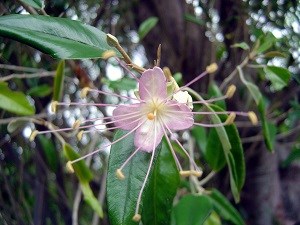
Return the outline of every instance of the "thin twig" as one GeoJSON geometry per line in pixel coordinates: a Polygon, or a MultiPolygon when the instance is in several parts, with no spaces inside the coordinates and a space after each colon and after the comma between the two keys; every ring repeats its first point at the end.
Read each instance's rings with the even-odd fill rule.
{"type": "Polygon", "coordinates": [[[12,79],[17,79],[15,78],[22,79],[26,79],[39,77],[39,78],[43,77],[54,76],[56,72],[57,71],[43,71],[45,72],[40,72],[29,74],[14,74],[16,73],[3,77],[4,78],[0,78],[0,82],[2,82],[12,79]]]}
{"type": "Polygon", "coordinates": [[[43,72],[46,70],[42,69],[41,69],[29,67],[18,66],[14,65],[0,64],[0,69],[4,69],[17,71],[30,72],[39,72],[37,71],[43,72]]]}

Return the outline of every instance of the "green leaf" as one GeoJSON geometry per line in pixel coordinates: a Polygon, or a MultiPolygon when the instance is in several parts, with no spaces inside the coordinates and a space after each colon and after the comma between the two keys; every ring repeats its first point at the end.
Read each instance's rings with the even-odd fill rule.
{"type": "Polygon", "coordinates": [[[7,83],[1,82],[0,83],[0,108],[19,115],[32,115],[36,112],[34,108],[29,102],[25,95],[21,92],[9,90],[7,83]]]}
{"type": "Polygon", "coordinates": [[[198,126],[194,126],[191,130],[191,132],[193,136],[196,141],[196,143],[199,149],[204,153],[206,148],[207,142],[207,138],[206,129],[204,127],[198,126]]]}
{"type": "Polygon", "coordinates": [[[240,42],[242,43],[236,43],[230,46],[233,48],[242,48],[244,50],[249,50],[250,49],[249,45],[245,42],[240,42]]]}
{"type": "Polygon", "coordinates": [[[276,41],[277,40],[273,34],[269,32],[268,34],[267,32],[267,34],[260,37],[259,40],[260,45],[258,47],[256,51],[257,54],[260,54],[264,52],[273,46],[276,41]]]}
{"type": "Polygon", "coordinates": [[[44,6],[44,1],[40,0],[20,0],[23,2],[28,5],[34,7],[32,8],[42,9],[44,6]]]}
{"type": "Polygon", "coordinates": [[[44,85],[40,85],[32,88],[28,90],[27,94],[33,97],[44,97],[50,95],[52,91],[52,87],[46,84],[42,84],[44,85]]]}
{"type": "MultiPolygon", "coordinates": [[[[240,201],[239,200],[239,193],[244,185],[245,179],[245,162],[243,150],[238,131],[235,125],[233,124],[224,126],[225,132],[221,130],[223,135],[219,136],[218,131],[219,127],[212,129],[210,133],[208,138],[208,142],[206,148],[206,153],[205,157],[212,168],[217,170],[221,169],[224,164],[224,156],[229,169],[230,176],[230,180],[232,192],[236,202],[240,201]],[[231,147],[228,149],[224,148],[224,144],[222,142],[222,138],[226,138],[229,142],[231,147]],[[223,149],[223,154],[221,153],[223,149]],[[218,157],[215,156],[218,155],[218,157]]],[[[229,116],[220,114],[218,116],[221,122],[225,122],[228,117],[229,116]]],[[[211,109],[215,111],[223,111],[221,108],[215,105],[210,105],[211,109]]]]}
{"type": "MultiPolygon", "coordinates": [[[[221,91],[218,86],[215,82],[210,82],[209,88],[208,89],[208,93],[211,98],[214,98],[223,96],[222,92],[221,91]]],[[[226,105],[224,100],[220,100],[220,101],[215,102],[215,105],[217,105],[223,109],[226,109],[226,105]]]]}
{"type": "MultiPolygon", "coordinates": [[[[125,176],[125,180],[119,180],[116,176],[116,171],[135,150],[134,141],[134,135],[130,134],[125,138],[114,144],[111,149],[109,159],[107,181],[107,201],[109,218],[112,225],[136,225],[137,223],[132,220],[134,215],[138,196],[147,172],[149,165],[151,154],[141,151],[136,154],[126,165],[122,171],[125,176]]],[[[127,131],[118,130],[115,135],[114,140],[116,140],[127,134],[127,131]]]]}
{"type": "Polygon", "coordinates": [[[84,199],[91,208],[97,213],[100,218],[103,218],[103,211],[99,201],[98,200],[95,196],[90,187],[89,183],[87,182],[81,182],[80,184],[81,188],[84,198],[84,199]]]}
{"type": "Polygon", "coordinates": [[[57,67],[55,76],[54,80],[53,95],[52,99],[55,101],[59,101],[61,99],[62,91],[63,91],[64,79],[65,72],[64,71],[65,65],[65,61],[63,60],[61,60],[58,65],[57,67]]]}
{"type": "Polygon", "coordinates": [[[143,225],[169,225],[171,217],[171,211],[174,197],[175,197],[180,180],[178,170],[168,145],[165,140],[163,140],[161,149],[158,155],[154,166],[153,167],[151,175],[149,176],[147,188],[145,190],[143,196],[143,205],[146,206],[142,212],[142,219],[143,225]]]}
{"type": "Polygon", "coordinates": [[[53,142],[50,138],[48,138],[43,135],[38,135],[38,139],[41,144],[42,148],[43,151],[46,159],[47,165],[49,165],[49,167],[53,172],[57,172],[59,164],[58,159],[58,155],[56,151],[56,149],[53,142]]]}
{"type": "Polygon", "coordinates": [[[239,213],[232,205],[222,193],[215,189],[213,189],[208,196],[209,197],[210,197],[212,203],[215,211],[223,218],[226,220],[231,222],[236,225],[244,225],[245,223],[239,213]]]}
{"type": "Polygon", "coordinates": [[[287,57],[284,53],[277,51],[271,51],[264,54],[265,59],[266,58],[272,58],[277,57],[286,58],[287,57]]]}
{"type": "Polygon", "coordinates": [[[265,108],[266,108],[264,99],[262,97],[258,105],[258,109],[260,118],[262,125],[263,131],[264,141],[268,150],[271,152],[275,151],[274,150],[274,145],[275,141],[276,133],[277,130],[275,125],[269,122],[266,117],[266,113],[265,108]]]}
{"type": "Polygon", "coordinates": [[[220,218],[218,214],[214,211],[212,211],[212,212],[205,222],[204,221],[204,225],[222,225],[221,219],[220,218]]]}
{"type": "Polygon", "coordinates": [[[156,17],[150,17],[148,18],[144,21],[143,22],[140,26],[138,30],[138,34],[141,41],[153,28],[154,28],[158,21],[158,18],[156,17]]]}
{"type": "Polygon", "coordinates": [[[101,79],[102,83],[106,84],[110,88],[114,90],[124,90],[129,91],[135,89],[136,89],[137,84],[136,80],[129,78],[125,77],[118,80],[114,81],[109,80],[105,78],[103,78],[101,79]]]}
{"type": "Polygon", "coordinates": [[[194,15],[187,13],[185,15],[184,13],[184,18],[185,20],[196,24],[200,26],[204,26],[205,25],[205,21],[200,19],[201,18],[198,18],[194,15]]]}
{"type": "Polygon", "coordinates": [[[19,118],[21,119],[15,119],[10,122],[7,127],[7,131],[10,133],[12,133],[19,129],[23,129],[27,124],[29,122],[28,119],[23,119],[19,118]]]}
{"type": "MultiPolygon", "coordinates": [[[[93,176],[91,170],[88,168],[83,160],[81,160],[73,164],[72,165],[76,175],[81,183],[88,182],[92,180],[93,176]]],[[[64,154],[69,161],[72,161],[77,159],[81,157],[80,156],[68,143],[64,143],[63,148],[64,154]]]]}
{"type": "Polygon", "coordinates": [[[172,217],[174,220],[172,224],[177,225],[202,225],[206,220],[212,211],[212,204],[210,200],[207,196],[194,195],[190,194],[183,197],[173,209],[172,213],[174,213],[172,217]]]}
{"type": "Polygon", "coordinates": [[[289,166],[290,166],[290,164],[296,160],[299,160],[300,158],[300,148],[299,146],[295,146],[292,150],[288,156],[281,164],[282,167],[285,168],[289,166]]]}
{"type": "Polygon", "coordinates": [[[264,66],[264,71],[266,74],[266,78],[271,81],[272,84],[271,87],[274,91],[278,91],[285,87],[289,83],[291,76],[290,72],[286,69],[281,67],[271,66],[266,66],[265,68],[264,66]]]}
{"type": "Polygon", "coordinates": [[[106,43],[106,34],[94,27],[84,24],[80,22],[64,18],[36,15],[9,15],[0,17],[0,36],[4,36],[21,42],[31,46],[55,58],[68,59],[93,58],[100,58],[104,52],[112,48],[106,43]]]}

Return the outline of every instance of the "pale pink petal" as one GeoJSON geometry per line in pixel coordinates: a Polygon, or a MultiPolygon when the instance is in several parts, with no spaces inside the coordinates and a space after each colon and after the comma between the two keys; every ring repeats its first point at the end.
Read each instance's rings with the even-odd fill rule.
{"type": "Polygon", "coordinates": [[[160,124],[155,120],[148,120],[145,122],[136,130],[134,139],[134,143],[136,147],[140,147],[142,151],[150,152],[154,151],[152,150],[157,147],[161,141],[163,136],[163,130],[160,124]]]}
{"type": "Polygon", "coordinates": [[[194,121],[192,112],[191,110],[186,104],[178,103],[175,101],[169,101],[165,104],[166,106],[165,112],[161,115],[161,120],[162,118],[163,122],[169,129],[174,130],[182,130],[187,129],[193,126],[194,121]]]}
{"type": "Polygon", "coordinates": [[[135,104],[127,105],[120,105],[116,108],[114,109],[113,114],[113,118],[114,124],[122,129],[127,130],[131,130],[138,126],[138,125],[143,117],[141,110],[143,106],[143,104],[139,103],[135,104]]]}
{"type": "Polygon", "coordinates": [[[141,99],[147,101],[147,100],[156,99],[161,100],[166,98],[167,96],[166,78],[162,70],[158,67],[154,67],[153,69],[149,69],[144,72],[143,73],[139,81],[139,94],[141,99]]]}

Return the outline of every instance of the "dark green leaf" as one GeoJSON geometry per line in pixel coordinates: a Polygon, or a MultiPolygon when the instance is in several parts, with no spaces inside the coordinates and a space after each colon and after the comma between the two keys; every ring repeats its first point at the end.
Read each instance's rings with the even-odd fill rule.
{"type": "Polygon", "coordinates": [[[59,101],[61,99],[62,91],[63,91],[64,79],[65,72],[64,71],[65,65],[65,61],[63,60],[61,60],[58,65],[57,67],[55,76],[54,80],[53,95],[52,99],[55,101],[59,101]]]}
{"type": "Polygon", "coordinates": [[[170,224],[172,204],[180,181],[178,170],[171,153],[165,140],[162,142],[162,146],[152,170],[152,172],[149,178],[147,187],[144,192],[143,197],[143,205],[145,205],[144,209],[142,213],[142,219],[143,225],[168,225],[170,224]]]}
{"type": "Polygon", "coordinates": [[[47,164],[49,167],[53,172],[57,172],[59,164],[58,159],[59,161],[58,155],[56,149],[52,140],[48,138],[43,135],[38,135],[38,139],[41,144],[43,152],[44,152],[47,164]]]}
{"type": "Polygon", "coordinates": [[[196,143],[199,149],[204,153],[206,148],[207,142],[207,138],[206,129],[204,127],[198,126],[194,126],[191,130],[191,132],[193,136],[196,141],[196,143]]]}
{"type": "Polygon", "coordinates": [[[50,95],[52,91],[52,87],[48,86],[50,85],[44,84],[42,85],[40,85],[32,88],[28,90],[27,94],[34,97],[44,97],[50,95]]]}
{"type": "MultiPolygon", "coordinates": [[[[76,175],[81,183],[88,182],[92,180],[93,176],[91,171],[86,165],[83,159],[73,164],[72,165],[74,169],[76,175]]],[[[80,156],[68,143],[64,143],[63,148],[64,154],[69,161],[72,161],[77,159],[81,157],[80,156]]]]}
{"type": "Polygon", "coordinates": [[[20,0],[23,2],[28,5],[34,7],[32,8],[42,9],[44,6],[44,1],[40,0],[20,0]]]}
{"type": "Polygon", "coordinates": [[[61,18],[37,15],[21,15],[16,15],[0,16],[0,35],[16,40],[29,45],[55,58],[67,59],[86,58],[100,58],[104,52],[112,48],[106,43],[106,34],[94,27],[82,23],[78,21],[71,20],[66,18],[61,18]]]}
{"type": "Polygon", "coordinates": [[[173,209],[172,213],[174,213],[172,217],[174,220],[172,224],[177,225],[202,225],[208,217],[212,211],[212,204],[209,198],[209,197],[202,195],[203,196],[197,195],[191,195],[191,194],[183,197],[173,209]]]}
{"type": "Polygon", "coordinates": [[[184,19],[187,21],[194,23],[198,25],[203,26],[205,25],[205,21],[200,19],[201,18],[197,18],[195,15],[189,14],[188,13],[184,15],[184,19]]]}
{"type": "MultiPolygon", "coordinates": [[[[111,224],[114,225],[136,225],[137,223],[132,220],[135,213],[136,203],[137,205],[137,199],[149,165],[151,154],[141,151],[136,154],[128,163],[122,171],[126,178],[123,180],[119,180],[116,176],[116,171],[135,150],[134,142],[133,137],[135,135],[131,134],[125,138],[113,145],[110,152],[108,168],[107,185],[107,196],[108,212],[111,224]]],[[[114,141],[127,134],[127,132],[120,130],[115,134],[114,141]]]]}
{"type": "Polygon", "coordinates": [[[10,133],[12,133],[19,129],[23,129],[26,125],[28,123],[28,119],[17,119],[13,120],[9,123],[7,127],[7,131],[10,133]]]}
{"type": "Polygon", "coordinates": [[[257,54],[260,54],[264,52],[273,46],[277,39],[275,38],[273,34],[269,32],[265,36],[261,36],[259,39],[260,44],[256,51],[257,54]]]}
{"type": "Polygon", "coordinates": [[[286,69],[281,67],[271,66],[266,66],[265,68],[264,66],[264,71],[266,74],[266,78],[271,81],[272,84],[271,87],[274,91],[278,91],[285,87],[288,83],[290,80],[291,75],[289,71],[286,69]]]}
{"type": "Polygon", "coordinates": [[[80,184],[82,192],[84,196],[84,199],[91,208],[97,213],[100,218],[103,218],[103,211],[99,201],[98,200],[95,196],[90,187],[89,183],[87,182],[81,182],[80,184]]]}
{"type": "Polygon", "coordinates": [[[242,43],[236,43],[231,46],[233,48],[242,48],[244,50],[249,50],[250,48],[248,44],[244,42],[240,42],[242,43]]]}
{"type": "Polygon", "coordinates": [[[156,17],[150,17],[148,18],[144,21],[143,22],[140,26],[138,30],[138,34],[141,41],[153,28],[154,28],[158,21],[158,18],[156,17]]]}
{"type": "Polygon", "coordinates": [[[1,82],[0,83],[0,108],[19,115],[33,115],[35,112],[34,108],[29,102],[25,95],[21,92],[13,91],[9,89],[7,83],[1,82]]]}
{"type": "Polygon", "coordinates": [[[245,224],[240,214],[239,213],[232,205],[222,193],[215,189],[214,188],[208,196],[210,197],[214,208],[217,213],[223,218],[231,222],[236,225],[243,225],[245,224]]]}
{"type": "Polygon", "coordinates": [[[299,160],[300,158],[300,147],[295,146],[286,159],[282,162],[281,166],[284,168],[288,167],[290,164],[296,160],[299,160]]]}
{"type": "Polygon", "coordinates": [[[264,99],[262,97],[258,105],[258,109],[260,118],[262,124],[264,140],[266,145],[267,149],[272,152],[274,151],[274,145],[276,134],[276,126],[268,121],[265,114],[266,114],[265,109],[266,108],[264,99]]]}
{"type": "Polygon", "coordinates": [[[136,88],[137,84],[136,80],[129,78],[125,77],[119,80],[113,81],[104,78],[103,77],[101,81],[105,84],[109,86],[109,88],[116,90],[124,90],[128,91],[132,90],[136,88]]]}

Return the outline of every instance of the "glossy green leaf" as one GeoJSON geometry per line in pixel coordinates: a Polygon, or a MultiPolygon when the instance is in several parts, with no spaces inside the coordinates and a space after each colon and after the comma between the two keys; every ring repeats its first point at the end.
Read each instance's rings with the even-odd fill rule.
{"type": "Polygon", "coordinates": [[[44,1],[42,0],[21,0],[22,2],[28,5],[34,7],[32,8],[42,9],[44,6],[44,1]]]}
{"type": "Polygon", "coordinates": [[[103,211],[99,201],[98,200],[95,196],[90,187],[89,183],[87,182],[81,182],[80,184],[81,188],[84,198],[84,199],[91,208],[97,213],[100,218],[103,218],[103,211]]]}
{"type": "Polygon", "coordinates": [[[209,197],[208,197],[204,195],[194,195],[190,194],[183,197],[173,209],[172,213],[173,213],[172,219],[174,220],[172,224],[177,225],[202,225],[206,220],[212,211],[213,207],[209,197]]]}
{"type": "MultiPolygon", "coordinates": [[[[91,171],[86,165],[83,159],[73,164],[72,165],[76,175],[81,183],[88,182],[92,180],[93,176],[91,171]]],[[[64,154],[69,161],[72,161],[77,159],[81,157],[80,156],[68,143],[64,143],[63,148],[64,154]]]]}
{"type": "Polygon", "coordinates": [[[104,84],[108,85],[108,87],[114,90],[124,90],[129,91],[135,89],[136,89],[137,84],[136,80],[130,78],[124,77],[124,78],[114,81],[108,80],[110,79],[102,78],[101,80],[104,84]]]}
{"type": "Polygon", "coordinates": [[[274,145],[276,134],[276,126],[268,121],[266,117],[266,113],[265,108],[266,110],[265,102],[263,98],[262,97],[258,105],[259,116],[262,124],[263,131],[264,141],[268,150],[272,152],[274,151],[274,145]]]}
{"type": "Polygon", "coordinates": [[[166,141],[164,140],[160,151],[158,155],[154,166],[153,167],[151,175],[149,177],[148,184],[143,195],[143,203],[145,206],[142,212],[142,219],[143,225],[169,225],[170,223],[173,200],[176,194],[180,181],[178,170],[170,150],[166,141]]]}
{"type": "Polygon", "coordinates": [[[285,87],[286,87],[290,80],[291,76],[290,72],[286,69],[281,67],[271,66],[267,66],[263,68],[266,75],[266,78],[271,81],[271,89],[275,91],[278,91],[285,87]]]}
{"type": "Polygon", "coordinates": [[[199,126],[195,126],[191,129],[191,133],[196,141],[196,143],[199,149],[203,152],[205,152],[206,147],[207,143],[207,138],[206,129],[203,127],[199,126]]]}
{"type": "Polygon", "coordinates": [[[148,18],[144,21],[143,22],[140,26],[138,30],[138,34],[141,41],[153,28],[154,28],[158,21],[158,18],[156,17],[150,17],[148,18]]]}
{"type": "Polygon", "coordinates": [[[13,90],[9,89],[8,84],[3,82],[0,82],[0,108],[1,108],[12,113],[14,113],[20,115],[32,115],[36,112],[34,108],[29,102],[25,95],[21,92],[15,91],[11,91],[13,90]]]}
{"type": "Polygon", "coordinates": [[[215,211],[223,218],[228,221],[236,225],[244,225],[245,223],[242,218],[240,214],[232,205],[222,193],[215,189],[213,189],[208,196],[209,197],[210,197],[212,203],[215,211]]]}
{"type": "Polygon", "coordinates": [[[100,58],[104,52],[112,48],[106,43],[106,34],[94,27],[84,24],[80,22],[64,18],[36,15],[21,15],[18,14],[14,15],[0,16],[0,36],[4,36],[21,42],[31,46],[55,58],[68,59],[91,58],[100,58]]]}
{"type": "Polygon", "coordinates": [[[242,43],[236,43],[231,46],[233,48],[242,48],[244,50],[249,50],[250,49],[249,45],[245,42],[240,42],[242,43]]]}
{"type": "Polygon", "coordinates": [[[55,101],[59,101],[61,98],[64,84],[64,80],[65,72],[64,73],[65,65],[65,61],[63,60],[61,60],[58,65],[56,71],[55,77],[54,80],[53,95],[52,99],[55,101]]]}
{"type": "MultiPolygon", "coordinates": [[[[125,176],[125,180],[119,180],[116,176],[116,171],[135,150],[133,135],[132,133],[122,140],[114,144],[111,149],[109,159],[107,181],[107,200],[109,220],[112,225],[136,225],[137,223],[132,220],[134,215],[138,196],[148,168],[151,156],[151,154],[141,151],[136,154],[128,163],[122,171],[125,176]]],[[[114,140],[116,140],[127,134],[125,131],[119,130],[115,135],[114,140]]],[[[156,151],[158,151],[159,146],[156,151]]]]}
{"type": "Polygon", "coordinates": [[[300,160],[300,148],[299,146],[295,146],[292,150],[288,156],[281,164],[282,167],[285,168],[289,166],[290,166],[290,164],[296,160],[300,160]]]}
{"type": "Polygon", "coordinates": [[[52,139],[48,138],[43,135],[38,135],[37,137],[40,143],[46,159],[46,162],[49,167],[53,172],[57,172],[59,164],[59,160],[57,152],[54,144],[52,139]]]}
{"type": "MultiPolygon", "coordinates": [[[[218,132],[219,127],[215,128],[211,130],[208,138],[208,142],[206,148],[206,153],[205,157],[212,168],[217,170],[221,169],[224,164],[224,156],[229,169],[230,177],[231,189],[236,202],[240,201],[239,200],[239,193],[244,185],[245,179],[245,162],[243,150],[238,131],[235,125],[231,124],[224,127],[225,133],[221,129],[222,135],[219,135],[218,132]],[[222,142],[224,137],[228,140],[231,148],[227,149],[222,142]],[[223,149],[223,154],[221,153],[223,149]],[[215,156],[218,155],[218,157],[215,156]]],[[[218,117],[220,120],[220,122],[225,122],[228,116],[220,114],[218,117]]],[[[210,105],[211,109],[215,111],[224,111],[219,107],[214,105],[210,105]]]]}
{"type": "Polygon", "coordinates": [[[40,85],[32,88],[28,90],[27,94],[33,97],[44,97],[50,95],[52,92],[52,87],[46,84],[42,84],[44,85],[40,85]]]}
{"type": "Polygon", "coordinates": [[[29,122],[28,119],[24,119],[26,120],[19,118],[21,119],[15,119],[10,122],[7,127],[7,131],[10,133],[12,133],[18,130],[19,129],[23,129],[27,124],[29,122]]]}

